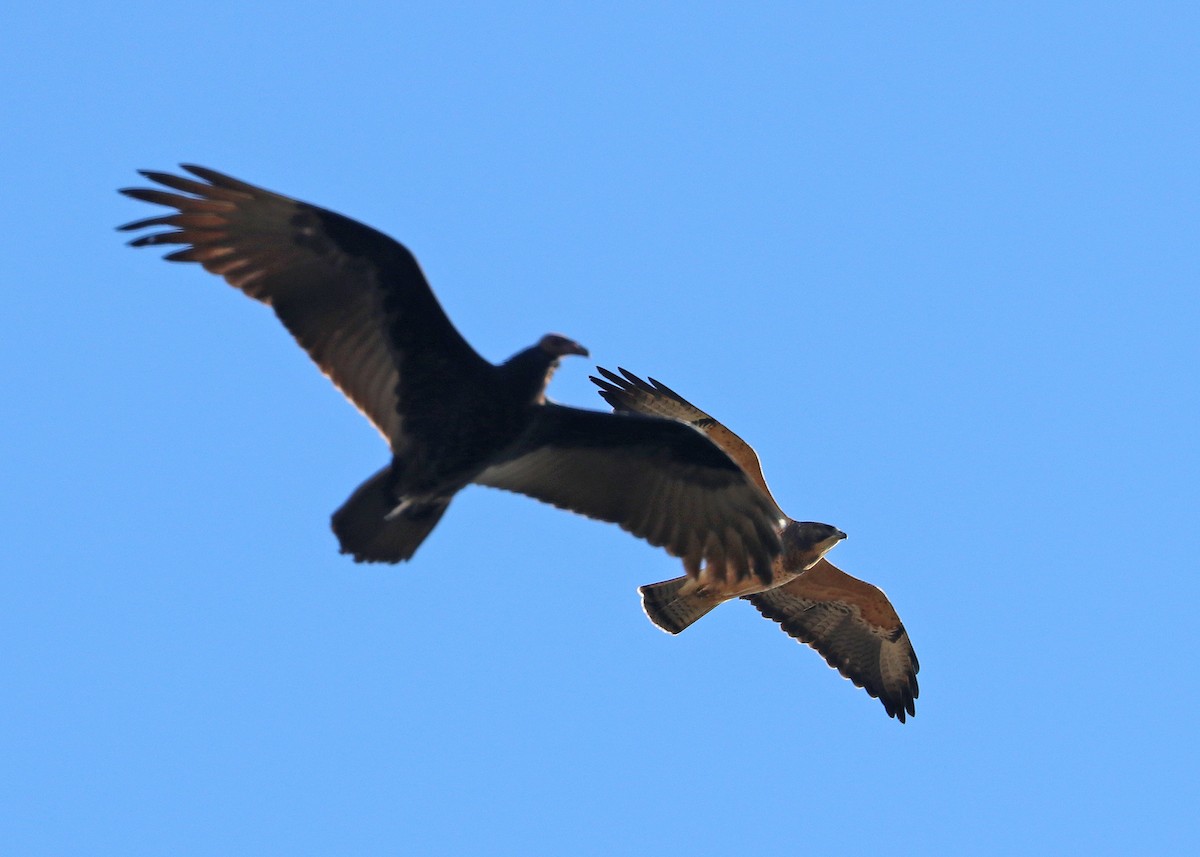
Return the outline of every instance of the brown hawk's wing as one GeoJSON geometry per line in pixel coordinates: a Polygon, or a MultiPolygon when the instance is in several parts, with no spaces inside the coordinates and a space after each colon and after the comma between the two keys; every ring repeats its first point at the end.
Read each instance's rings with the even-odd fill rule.
{"type": "Polygon", "coordinates": [[[679,422],[630,414],[609,414],[548,403],[536,409],[530,425],[516,443],[473,480],[479,484],[518,492],[599,520],[611,522],[683,559],[690,576],[699,574],[701,560],[725,579],[743,579],[753,574],[768,583],[772,578],[772,559],[780,550],[778,510],[730,457],[699,432],[679,422]]]}
{"type": "Polygon", "coordinates": [[[176,209],[174,213],[133,222],[119,228],[128,231],[168,227],[133,239],[131,246],[186,245],[165,257],[172,261],[197,262],[251,297],[273,307],[275,314],[318,366],[396,449],[404,444],[403,421],[406,409],[422,409],[445,385],[453,385],[464,376],[476,377],[492,368],[458,333],[436,300],[410,250],[385,235],[342,215],[259,188],[204,167],[182,166],[199,179],[145,170],[140,174],[170,189],[130,188],[121,192],[135,199],[176,209]]]}
{"type": "Polygon", "coordinates": [[[755,484],[775,503],[774,499],[765,481],[759,459],[753,448],[741,438],[710,415],[699,409],[667,386],[652,378],[646,381],[619,366],[620,376],[602,367],[596,367],[603,378],[589,377],[600,389],[599,394],[618,412],[633,413],[682,420],[703,432],[740,466],[755,484]]]}
{"type": "Polygon", "coordinates": [[[779,623],[786,633],[819,652],[831,666],[882,703],[888,714],[902,722],[915,712],[914,700],[918,697],[917,675],[919,664],[906,631],[891,603],[880,589],[845,573],[822,558],[814,567],[782,586],[745,597],[767,618],[779,623]]]}
{"type": "MultiPolygon", "coordinates": [[[[779,623],[788,634],[812,647],[845,676],[882,702],[888,714],[904,722],[906,715],[914,715],[918,688],[916,677],[919,665],[907,634],[889,600],[877,587],[852,577],[823,559],[780,587],[745,596],[764,616],[779,623]]],[[[598,367],[603,378],[590,379],[600,387],[600,395],[618,411],[647,414],[682,420],[702,430],[735,460],[756,484],[769,495],[757,454],[744,440],[665,385],[651,378],[648,382],[621,368],[620,375],[598,367]]],[[[784,571],[791,571],[787,552],[779,560],[784,571]]]]}

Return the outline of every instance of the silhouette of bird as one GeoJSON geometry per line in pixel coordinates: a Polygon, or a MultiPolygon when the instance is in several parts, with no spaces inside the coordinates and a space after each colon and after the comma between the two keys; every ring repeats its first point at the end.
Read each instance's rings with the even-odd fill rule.
{"type": "Polygon", "coordinates": [[[364,482],[333,516],[332,525],[343,551],[359,561],[399,562],[410,558],[439,521],[457,492],[472,483],[513,491],[619,526],[683,559],[689,570],[710,567],[721,577],[769,576],[780,547],[775,507],[728,456],[702,434],[676,421],[575,409],[547,401],[544,390],[561,357],[589,353],[579,343],[552,333],[497,366],[481,357],[456,330],[437,301],[411,251],[393,239],[345,216],[263,189],[206,168],[183,165],[192,177],[145,170],[140,175],[166,188],[129,188],[122,194],[175,210],[119,227],[140,233],[131,246],[184,245],[164,258],[198,264],[267,306],[325,374],[391,444],[392,461],[364,482]]]}

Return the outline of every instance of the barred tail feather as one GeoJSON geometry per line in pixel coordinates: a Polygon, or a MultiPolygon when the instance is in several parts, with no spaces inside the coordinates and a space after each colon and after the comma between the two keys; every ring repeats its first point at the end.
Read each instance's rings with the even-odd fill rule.
{"type": "Polygon", "coordinates": [[[639,592],[642,597],[644,611],[655,625],[671,634],[678,634],[717,606],[721,601],[697,594],[681,595],[680,590],[690,579],[684,576],[670,580],[640,587],[639,592]]]}

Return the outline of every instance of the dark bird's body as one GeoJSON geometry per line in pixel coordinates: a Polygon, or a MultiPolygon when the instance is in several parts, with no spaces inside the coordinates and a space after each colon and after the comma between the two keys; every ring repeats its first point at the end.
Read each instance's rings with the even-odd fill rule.
{"type": "Polygon", "coordinates": [[[166,258],[197,263],[268,306],[324,373],[365,414],[392,447],[392,462],[361,485],[332,518],[342,550],[362,561],[408,560],[441,518],[456,493],[471,482],[513,491],[619,526],[683,559],[688,568],[707,567],[730,579],[770,575],[772,559],[780,551],[775,508],[726,454],[699,432],[673,421],[573,409],[545,401],[545,388],[561,357],[588,352],[568,338],[551,333],[499,366],[484,359],[458,333],[438,303],[412,254],[401,243],[348,218],[199,167],[185,166],[195,178],[152,172],[142,174],[169,189],[125,189],[126,196],[176,209],[173,213],[128,224],[126,231],[167,227],[132,240],[133,246],[184,245],[166,258]],[[683,506],[690,512],[682,517],[672,511],[683,506]]]}
{"type": "MultiPolygon", "coordinates": [[[[644,608],[654,624],[675,635],[725,601],[740,598],[750,601],[763,616],[778,623],[787,634],[818,651],[831,667],[881,701],[888,715],[903,721],[915,712],[919,664],[905,628],[887,596],[878,588],[835,568],[824,556],[845,534],[829,525],[787,519],[781,531],[784,550],[776,560],[770,582],[751,579],[706,581],[691,575],[641,587],[644,608]]],[[[747,443],[722,424],[653,378],[648,382],[622,369],[620,375],[600,368],[601,378],[591,378],[600,388],[600,394],[617,412],[646,414],[681,420],[702,430],[735,460],[767,497],[771,496],[757,455],[747,443]]]]}

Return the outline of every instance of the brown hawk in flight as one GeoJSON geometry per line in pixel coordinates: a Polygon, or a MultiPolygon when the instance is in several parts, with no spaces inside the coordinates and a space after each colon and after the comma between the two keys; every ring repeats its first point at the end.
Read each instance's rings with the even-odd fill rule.
{"type": "MultiPolygon", "coordinates": [[[[879,588],[846,574],[823,557],[845,534],[825,524],[799,522],[783,516],[787,522],[780,533],[785,552],[775,560],[773,582],[767,585],[755,580],[703,583],[691,575],[641,587],[644,608],[654,624],[675,635],[723,602],[739,596],[753,604],[762,615],[778,623],[787,634],[818,651],[833,668],[881,702],[889,715],[904,723],[907,715],[914,715],[919,664],[907,633],[890,601],[879,588]]],[[[681,420],[706,433],[770,496],[757,454],[745,441],[707,414],[652,377],[648,382],[621,368],[621,376],[598,366],[602,378],[591,377],[600,388],[600,394],[618,413],[637,413],[681,420]]]]}

